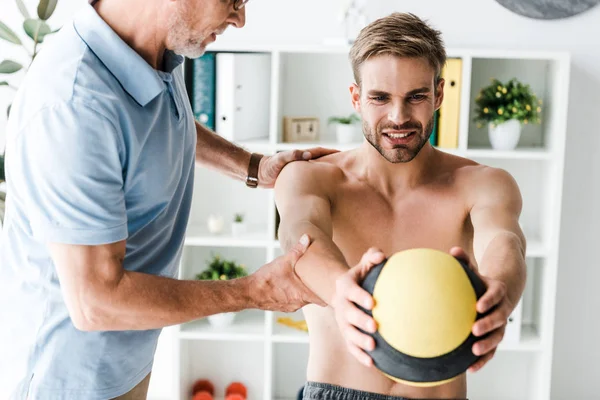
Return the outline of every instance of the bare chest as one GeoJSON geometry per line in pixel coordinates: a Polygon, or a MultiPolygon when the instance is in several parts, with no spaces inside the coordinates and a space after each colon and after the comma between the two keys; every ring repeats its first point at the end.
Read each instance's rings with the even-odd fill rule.
{"type": "Polygon", "coordinates": [[[339,192],[333,204],[332,213],[334,240],[351,266],[358,263],[363,253],[370,247],[380,248],[387,256],[405,249],[420,247],[425,247],[448,251],[454,246],[461,246],[469,253],[472,241],[472,229],[468,217],[466,203],[456,188],[424,188],[389,199],[363,185],[350,185],[339,192]]]}

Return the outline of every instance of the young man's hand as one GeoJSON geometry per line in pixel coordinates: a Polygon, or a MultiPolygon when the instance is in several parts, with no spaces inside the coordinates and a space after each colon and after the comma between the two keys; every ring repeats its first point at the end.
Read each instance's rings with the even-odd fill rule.
{"type": "Polygon", "coordinates": [[[384,254],[379,250],[372,248],[365,253],[359,263],[337,279],[336,284],[336,294],[332,302],[338,326],[346,342],[349,352],[355,356],[365,367],[373,364],[372,358],[364,351],[374,350],[375,344],[373,337],[361,332],[357,328],[373,334],[376,330],[376,324],[373,318],[357,307],[357,304],[370,311],[374,305],[373,297],[359,285],[373,266],[382,262],[385,258],[384,254]]]}

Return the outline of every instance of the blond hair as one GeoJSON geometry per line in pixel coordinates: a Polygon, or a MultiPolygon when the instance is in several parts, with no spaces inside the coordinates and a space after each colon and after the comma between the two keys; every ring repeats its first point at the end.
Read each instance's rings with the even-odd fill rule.
{"type": "Polygon", "coordinates": [[[440,32],[431,27],[418,17],[413,14],[395,12],[388,16],[376,20],[363,28],[352,46],[349,55],[356,83],[360,86],[360,66],[369,58],[380,55],[391,55],[404,58],[426,58],[435,71],[435,84],[439,80],[441,71],[446,62],[446,53],[440,32]]]}

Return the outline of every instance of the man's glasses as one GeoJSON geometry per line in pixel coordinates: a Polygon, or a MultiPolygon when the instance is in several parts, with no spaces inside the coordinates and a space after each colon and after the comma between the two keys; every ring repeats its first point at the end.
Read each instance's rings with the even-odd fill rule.
{"type": "Polygon", "coordinates": [[[234,10],[237,11],[238,11],[244,7],[245,5],[249,0],[234,0],[234,10]]]}

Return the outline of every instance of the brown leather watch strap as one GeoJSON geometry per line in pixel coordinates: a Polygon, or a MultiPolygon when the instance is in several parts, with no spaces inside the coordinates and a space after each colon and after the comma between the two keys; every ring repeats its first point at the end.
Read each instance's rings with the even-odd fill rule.
{"type": "Polygon", "coordinates": [[[257,188],[259,183],[258,178],[258,174],[260,161],[264,155],[256,153],[252,153],[251,156],[248,168],[248,171],[246,179],[246,185],[251,188],[257,188]]]}

